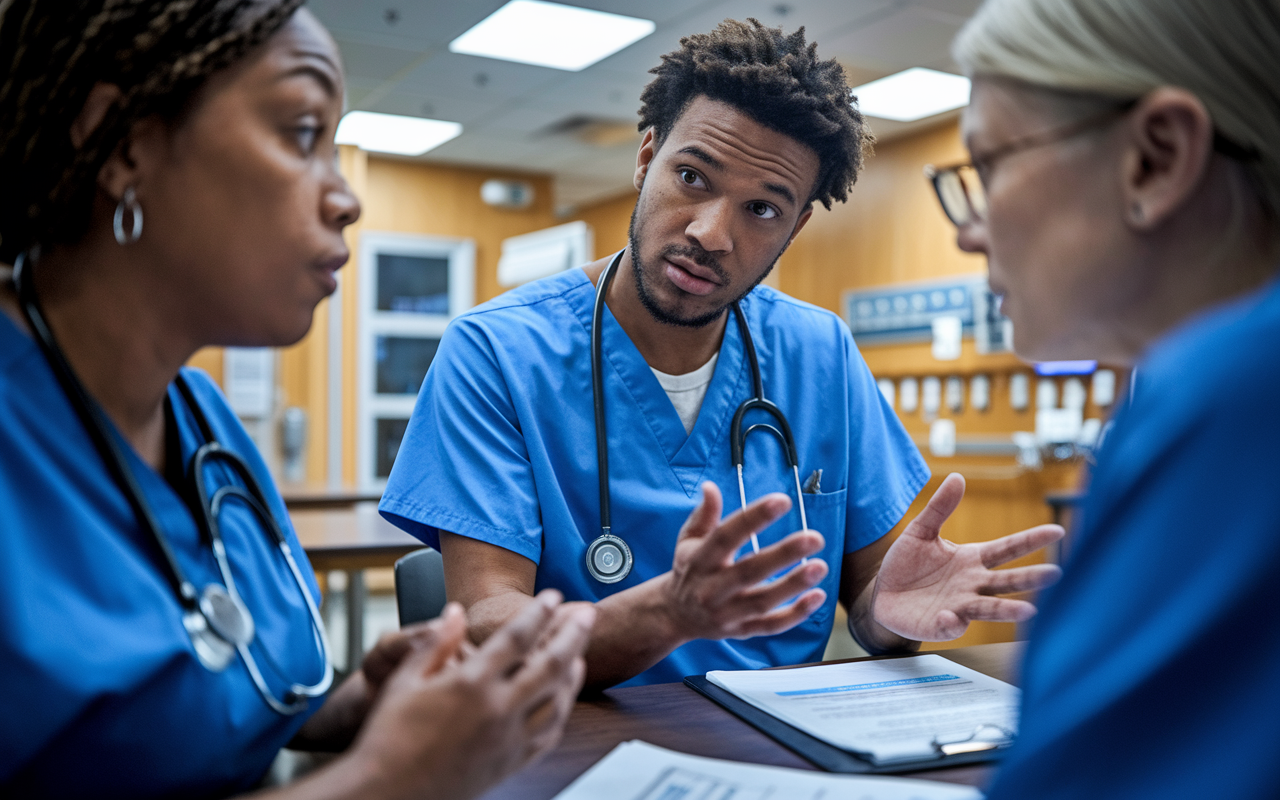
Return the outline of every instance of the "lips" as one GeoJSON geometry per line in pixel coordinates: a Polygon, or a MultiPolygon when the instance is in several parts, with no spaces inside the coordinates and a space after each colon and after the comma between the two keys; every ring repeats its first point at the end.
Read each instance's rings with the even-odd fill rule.
{"type": "Polygon", "coordinates": [[[693,262],[677,257],[665,259],[665,269],[666,275],[670,281],[683,291],[699,296],[705,296],[715,291],[721,285],[714,272],[693,262]]]}

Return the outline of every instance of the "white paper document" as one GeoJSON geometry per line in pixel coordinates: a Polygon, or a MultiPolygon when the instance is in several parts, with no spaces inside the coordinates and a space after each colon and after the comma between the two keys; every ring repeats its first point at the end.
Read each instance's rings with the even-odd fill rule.
{"type": "Polygon", "coordinates": [[[934,757],[944,753],[1008,744],[1016,733],[1020,692],[1016,687],[933,654],[907,658],[823,665],[792,669],[748,671],[714,671],[706,674],[709,681],[753,705],[816,738],[881,763],[934,757]]]}
{"type": "Polygon", "coordinates": [[[555,800],[781,800],[982,800],[983,795],[974,788],[939,782],[884,777],[846,776],[697,757],[662,748],[639,741],[629,741],[619,745],[558,795],[555,800]]]}

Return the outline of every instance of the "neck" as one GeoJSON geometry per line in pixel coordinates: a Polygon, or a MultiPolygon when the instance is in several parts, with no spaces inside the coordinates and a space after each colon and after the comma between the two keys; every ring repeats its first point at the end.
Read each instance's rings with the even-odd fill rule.
{"type": "Polygon", "coordinates": [[[198,346],[165,318],[163,294],[145,278],[147,271],[139,269],[140,258],[112,241],[107,247],[85,244],[52,250],[41,259],[34,272],[35,286],[45,318],[66,358],[79,380],[141,457],[156,470],[162,468],[164,457],[164,424],[163,403],[168,385],[198,346]]]}
{"type": "MultiPolygon", "coordinates": [[[[669,325],[656,320],[643,304],[636,287],[629,247],[616,270],[606,298],[609,309],[650,367],[664,373],[678,375],[689,373],[706,364],[718,350],[722,341],[728,316],[728,310],[713,322],[703,327],[693,328],[669,325]]],[[[597,285],[600,276],[614,256],[610,256],[586,266],[585,271],[593,283],[597,285]]]]}
{"type": "Polygon", "coordinates": [[[1154,237],[1144,247],[1139,259],[1144,265],[1129,293],[1131,299],[1127,312],[1114,314],[1121,324],[1112,338],[1119,350],[1107,359],[1117,363],[1134,363],[1159,339],[1195,315],[1258,289],[1277,275],[1276,253],[1266,228],[1244,225],[1232,236],[1222,236],[1222,229],[1205,226],[1201,230],[1186,223],[1187,235],[1169,235],[1154,237]]]}

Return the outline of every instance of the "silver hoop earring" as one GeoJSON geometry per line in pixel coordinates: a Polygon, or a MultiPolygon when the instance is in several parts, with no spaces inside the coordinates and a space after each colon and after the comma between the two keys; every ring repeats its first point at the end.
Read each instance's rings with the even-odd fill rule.
{"type": "Polygon", "coordinates": [[[127,187],[115,210],[113,220],[113,228],[116,241],[122,246],[128,245],[138,241],[142,233],[143,227],[143,211],[137,200],[135,191],[133,187],[127,187]],[[131,230],[127,234],[124,228],[124,217],[126,210],[130,213],[132,220],[131,230]]]}

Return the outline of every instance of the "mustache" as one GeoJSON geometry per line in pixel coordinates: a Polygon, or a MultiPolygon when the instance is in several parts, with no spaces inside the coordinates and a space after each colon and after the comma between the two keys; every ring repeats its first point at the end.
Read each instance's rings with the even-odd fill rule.
{"type": "Polygon", "coordinates": [[[683,245],[667,245],[661,252],[659,256],[665,259],[671,256],[677,256],[685,258],[704,268],[711,270],[717,277],[722,285],[726,285],[730,282],[729,277],[715,257],[705,250],[697,246],[683,245]]]}

